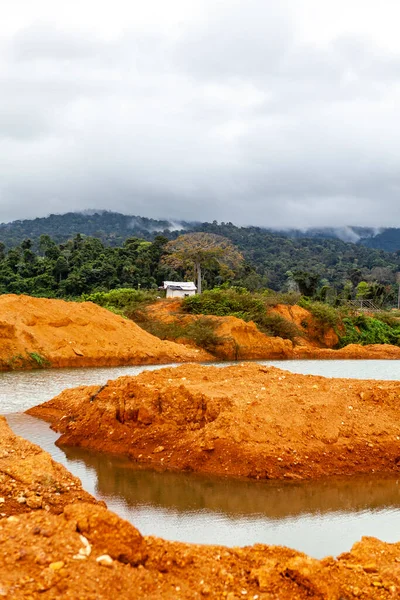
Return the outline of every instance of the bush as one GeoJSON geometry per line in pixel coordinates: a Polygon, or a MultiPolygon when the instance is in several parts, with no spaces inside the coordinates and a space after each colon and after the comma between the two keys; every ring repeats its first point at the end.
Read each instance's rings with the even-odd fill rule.
{"type": "Polygon", "coordinates": [[[80,299],[82,301],[90,301],[99,305],[117,314],[128,317],[139,308],[156,301],[157,297],[159,297],[159,290],[140,290],[128,288],[120,288],[105,292],[96,292],[92,294],[83,294],[80,299]]]}
{"type": "Polygon", "coordinates": [[[309,311],[317,321],[323,325],[335,328],[338,326],[341,321],[341,314],[339,310],[325,303],[316,301],[314,302],[303,297],[297,304],[302,307],[309,311]]]}
{"type": "Polygon", "coordinates": [[[139,325],[149,333],[163,340],[167,340],[174,341],[180,339],[185,339],[194,343],[198,346],[210,352],[214,351],[217,345],[223,342],[223,338],[217,335],[215,331],[218,324],[210,318],[204,317],[188,323],[176,321],[169,323],[165,323],[143,318],[140,321],[139,325]]]}
{"type": "Polygon", "coordinates": [[[299,328],[293,323],[278,315],[267,315],[267,309],[282,302],[282,295],[271,293],[258,294],[251,293],[243,288],[237,288],[223,289],[217,288],[206,292],[201,295],[192,296],[183,301],[183,310],[192,314],[197,314],[221,316],[234,316],[247,322],[253,321],[261,331],[268,335],[281,337],[292,340],[302,334],[299,328]]]}
{"type": "Polygon", "coordinates": [[[400,345],[400,325],[396,321],[396,326],[392,327],[388,324],[377,318],[373,318],[362,314],[352,318],[347,318],[343,319],[343,324],[345,328],[345,334],[340,339],[340,346],[342,347],[351,343],[357,343],[362,345],[375,344],[385,344],[400,345]]]}

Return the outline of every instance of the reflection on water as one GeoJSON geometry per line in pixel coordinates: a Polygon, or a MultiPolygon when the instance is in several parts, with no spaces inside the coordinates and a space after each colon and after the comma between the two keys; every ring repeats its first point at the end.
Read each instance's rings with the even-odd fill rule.
{"type": "Polygon", "coordinates": [[[192,542],[222,544],[230,546],[263,543],[285,545],[306,552],[312,556],[320,557],[345,551],[363,535],[370,535],[392,542],[400,540],[399,518],[400,512],[400,485],[397,479],[371,477],[313,482],[256,482],[173,472],[160,472],[140,468],[126,459],[75,448],[58,448],[53,444],[58,436],[44,422],[23,414],[14,414],[7,417],[10,425],[17,434],[37,443],[52,454],[55,459],[80,478],[87,491],[106,501],[109,508],[134,524],[143,534],[160,536],[169,539],[192,542]]]}
{"type": "Polygon", "coordinates": [[[152,506],[182,512],[187,512],[204,510],[221,513],[232,517],[243,516],[264,516],[274,520],[306,514],[321,514],[329,512],[371,510],[384,507],[400,507],[400,488],[398,480],[391,479],[358,477],[354,479],[328,480],[313,482],[280,482],[266,481],[260,482],[237,479],[230,479],[200,474],[150,470],[139,467],[127,459],[100,454],[77,448],[63,448],[68,460],[83,462],[87,469],[93,469],[97,479],[97,492],[103,497],[120,497],[129,506],[152,506]]]}

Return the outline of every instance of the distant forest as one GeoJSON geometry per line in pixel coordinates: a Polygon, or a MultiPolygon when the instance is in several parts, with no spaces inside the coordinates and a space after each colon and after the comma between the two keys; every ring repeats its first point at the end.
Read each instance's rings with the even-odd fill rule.
{"type": "Polygon", "coordinates": [[[237,227],[230,223],[187,223],[176,225],[163,221],[105,212],[95,214],[73,213],[0,225],[0,293],[19,293],[55,297],[76,297],[82,294],[108,290],[118,287],[138,287],[155,290],[165,279],[189,278],[191,273],[172,269],[163,264],[164,247],[167,242],[184,233],[200,231],[221,235],[229,239],[244,256],[245,261],[229,281],[225,280],[217,265],[211,265],[204,273],[205,289],[224,284],[240,286],[252,290],[268,288],[278,291],[298,289],[306,295],[333,303],[343,298],[354,297],[361,281],[369,285],[365,296],[381,303],[394,304],[397,290],[396,277],[400,270],[400,251],[392,252],[371,248],[366,245],[347,243],[332,237],[293,237],[256,227],[237,227]]]}

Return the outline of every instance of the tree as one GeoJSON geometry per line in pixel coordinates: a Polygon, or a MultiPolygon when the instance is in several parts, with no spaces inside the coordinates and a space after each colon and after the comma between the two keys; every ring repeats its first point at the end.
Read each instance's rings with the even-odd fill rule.
{"type": "Polygon", "coordinates": [[[311,298],[315,296],[320,278],[319,274],[307,271],[300,270],[292,271],[292,277],[299,287],[300,293],[311,298]]]}
{"type": "Polygon", "coordinates": [[[215,234],[199,232],[181,235],[175,240],[168,242],[165,246],[165,250],[168,254],[163,257],[163,262],[174,268],[180,268],[187,269],[191,266],[194,270],[194,278],[197,279],[197,289],[199,294],[201,294],[202,288],[202,272],[204,268],[217,265],[225,269],[225,274],[226,279],[238,267],[243,260],[242,255],[227,238],[215,234]]]}

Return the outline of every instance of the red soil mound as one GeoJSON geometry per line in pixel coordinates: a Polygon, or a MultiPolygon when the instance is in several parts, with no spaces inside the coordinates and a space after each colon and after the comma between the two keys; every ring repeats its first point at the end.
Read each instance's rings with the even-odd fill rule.
{"type": "Polygon", "coordinates": [[[17,436],[10,430],[4,417],[0,417],[0,513],[2,517],[28,512],[32,509],[38,509],[42,508],[54,514],[62,513],[65,506],[75,501],[96,502],[93,498],[82,489],[79,479],[70,474],[63,466],[53,461],[49,454],[37,446],[17,436]]]}
{"type": "Polygon", "coordinates": [[[190,365],[143,373],[136,377],[122,377],[101,387],[92,386],[66,390],[54,399],[28,411],[32,415],[50,420],[56,430],[63,432],[59,444],[74,445],[129,455],[134,460],[173,468],[256,478],[316,478],[328,475],[347,475],[364,472],[399,472],[400,418],[398,382],[377,382],[327,378],[296,374],[254,364],[222,368],[190,365]]]}
{"type": "Polygon", "coordinates": [[[172,342],[164,342],[144,331],[134,323],[92,303],[79,303],[12,295],[1,295],[0,300],[0,369],[29,368],[40,366],[46,361],[54,367],[101,366],[179,362],[203,360],[211,359],[207,352],[188,348],[172,342]]]}

